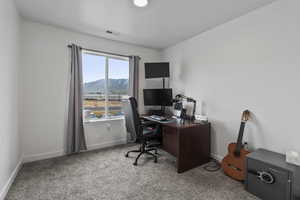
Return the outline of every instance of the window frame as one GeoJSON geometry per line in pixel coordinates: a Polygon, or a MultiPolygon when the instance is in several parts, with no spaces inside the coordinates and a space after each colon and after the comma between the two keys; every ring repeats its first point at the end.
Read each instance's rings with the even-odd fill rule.
{"type": "MultiPolygon", "coordinates": [[[[82,57],[84,54],[88,54],[92,55],[105,57],[105,90],[104,88],[105,94],[105,113],[103,118],[95,119],[86,119],[88,118],[84,117],[83,121],[88,123],[92,122],[96,122],[110,120],[117,120],[121,118],[124,118],[124,115],[117,116],[113,117],[114,116],[109,116],[109,104],[108,106],[109,98],[108,90],[109,84],[109,59],[116,59],[126,61],[128,61],[128,73],[129,71],[128,80],[128,92],[129,94],[130,85],[130,81],[131,77],[130,76],[130,72],[129,57],[125,56],[119,56],[110,54],[102,53],[96,51],[88,50],[82,50],[81,55],[82,57]]],[[[82,100],[84,103],[85,98],[83,94],[82,96],[82,100]]],[[[83,105],[83,112],[85,110],[83,105]]],[[[82,68],[84,67],[82,64],[82,68]]],[[[129,95],[130,94],[126,95],[129,96],[129,95]]]]}

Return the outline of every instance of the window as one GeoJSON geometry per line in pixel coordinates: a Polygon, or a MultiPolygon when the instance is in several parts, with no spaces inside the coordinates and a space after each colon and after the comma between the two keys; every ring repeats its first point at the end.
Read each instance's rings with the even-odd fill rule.
{"type": "Polygon", "coordinates": [[[84,101],[83,103],[84,117],[86,121],[107,118],[118,117],[123,115],[122,110],[122,99],[128,98],[129,84],[129,60],[127,57],[123,57],[108,55],[100,54],[93,52],[87,51],[83,51],[82,55],[83,73],[83,97],[84,101]]]}

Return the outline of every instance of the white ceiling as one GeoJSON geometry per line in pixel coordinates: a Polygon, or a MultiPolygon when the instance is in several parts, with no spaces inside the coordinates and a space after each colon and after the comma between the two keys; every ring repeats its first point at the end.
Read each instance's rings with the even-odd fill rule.
{"type": "Polygon", "coordinates": [[[250,11],[268,4],[275,0],[150,0],[149,6],[145,8],[140,8],[133,6],[132,0],[16,0],[19,9],[22,16],[28,19],[39,22],[59,26],[76,31],[106,38],[158,49],[162,49],[189,38],[218,25],[245,14],[250,11]],[[105,32],[107,30],[112,30],[119,33],[119,35],[110,35],[105,32]]]}

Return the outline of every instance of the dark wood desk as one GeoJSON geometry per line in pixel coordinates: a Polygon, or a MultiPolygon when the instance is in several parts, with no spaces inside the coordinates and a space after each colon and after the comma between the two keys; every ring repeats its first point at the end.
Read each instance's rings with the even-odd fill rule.
{"type": "Polygon", "coordinates": [[[148,117],[143,117],[147,120],[156,121],[162,125],[162,149],[169,153],[177,158],[177,172],[181,173],[209,162],[210,160],[210,146],[211,142],[210,135],[210,123],[204,124],[195,124],[187,120],[184,124],[176,121],[168,122],[161,122],[154,120],[148,117]]]}

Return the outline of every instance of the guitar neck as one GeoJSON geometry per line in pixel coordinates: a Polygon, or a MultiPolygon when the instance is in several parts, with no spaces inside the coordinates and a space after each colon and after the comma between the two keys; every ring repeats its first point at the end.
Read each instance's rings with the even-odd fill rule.
{"type": "Polygon", "coordinates": [[[244,121],[242,121],[240,126],[238,139],[237,141],[236,152],[237,152],[239,153],[243,145],[242,144],[243,137],[245,125],[247,123],[244,121]]]}

